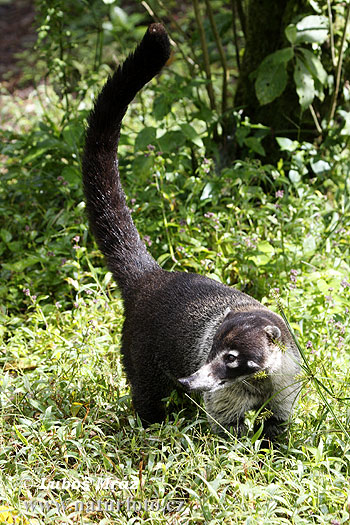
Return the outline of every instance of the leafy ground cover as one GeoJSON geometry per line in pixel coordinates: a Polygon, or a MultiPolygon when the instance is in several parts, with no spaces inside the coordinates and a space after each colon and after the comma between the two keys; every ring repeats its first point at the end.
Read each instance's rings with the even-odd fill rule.
{"type": "MultiPolygon", "coordinates": [[[[110,69],[105,63],[86,81],[80,99],[55,91],[50,83],[33,91],[31,100],[22,102],[4,92],[2,114],[11,124],[2,131],[1,155],[4,163],[0,193],[1,316],[0,437],[0,520],[5,523],[257,523],[336,524],[350,521],[349,474],[349,404],[350,188],[347,127],[331,134],[322,147],[279,137],[279,160],[272,165],[254,158],[254,153],[223,167],[215,154],[207,157],[208,115],[198,110],[192,99],[204,83],[184,77],[179,61],[139,96],[126,117],[120,150],[120,160],[123,182],[136,225],[153,255],[165,268],[203,273],[250,294],[286,316],[299,341],[303,356],[302,389],[288,437],[278,446],[262,450],[259,434],[252,435],[254,414],[249,416],[250,435],[239,440],[228,434],[227,439],[212,435],[199,399],[170,399],[167,422],[143,429],[131,405],[129,389],[121,367],[119,350],[123,311],[120,297],[88,230],[80,179],[80,164],[85,120],[93,93],[110,69]]],[[[246,138],[253,128],[237,114],[238,137],[246,138]]]]}

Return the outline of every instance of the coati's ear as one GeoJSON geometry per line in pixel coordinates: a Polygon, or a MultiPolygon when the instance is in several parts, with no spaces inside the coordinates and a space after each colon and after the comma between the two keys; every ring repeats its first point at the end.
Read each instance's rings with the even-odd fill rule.
{"type": "Polygon", "coordinates": [[[264,330],[268,336],[270,340],[277,340],[281,338],[281,332],[279,328],[277,326],[273,325],[268,325],[264,327],[264,330]]]}

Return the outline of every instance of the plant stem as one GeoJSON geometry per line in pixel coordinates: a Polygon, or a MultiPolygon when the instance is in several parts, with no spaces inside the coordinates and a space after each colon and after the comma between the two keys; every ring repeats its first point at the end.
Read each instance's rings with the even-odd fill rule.
{"type": "Polygon", "coordinates": [[[233,0],[235,5],[237,9],[238,17],[239,17],[242,30],[243,33],[246,38],[246,19],[242,4],[241,0],[233,0]]]}
{"type": "Polygon", "coordinates": [[[232,3],[232,17],[233,31],[235,46],[235,50],[237,66],[239,73],[241,70],[241,66],[239,52],[238,33],[237,34],[236,17],[237,11],[236,0],[232,0],[231,5],[232,3]]]}
{"type": "Polygon", "coordinates": [[[229,76],[229,72],[225,53],[220,37],[215,20],[212,9],[210,4],[210,0],[205,0],[206,2],[207,11],[212,30],[219,54],[221,63],[223,70],[222,98],[221,105],[221,110],[223,115],[225,114],[227,107],[227,88],[229,76]]]}
{"type": "Polygon", "coordinates": [[[347,28],[350,16],[350,1],[347,6],[346,16],[344,28],[341,41],[339,56],[336,71],[336,83],[332,101],[331,110],[328,122],[328,126],[332,120],[333,120],[336,108],[340,84],[342,66],[344,51],[344,46],[346,35],[347,28]]]}
{"type": "Polygon", "coordinates": [[[201,44],[203,55],[204,65],[206,76],[208,81],[207,86],[206,85],[211,109],[216,110],[215,98],[214,93],[212,82],[209,55],[206,40],[204,29],[200,12],[199,4],[199,0],[193,0],[193,4],[194,8],[196,21],[200,37],[201,44]]]}
{"type": "Polygon", "coordinates": [[[330,34],[331,54],[333,67],[335,68],[336,64],[335,56],[334,37],[333,24],[331,8],[331,1],[327,0],[328,16],[329,20],[330,32],[330,34]]]}
{"type": "MultiPolygon", "coordinates": [[[[175,46],[179,51],[185,63],[188,65],[192,77],[195,69],[196,62],[183,51],[181,45],[177,42],[170,38],[171,44],[175,46]]],[[[179,33],[183,35],[187,42],[188,40],[188,36],[182,29],[174,17],[164,5],[161,0],[155,0],[158,5],[162,8],[167,11],[167,15],[179,33]]],[[[161,22],[161,18],[157,15],[154,9],[150,7],[146,1],[142,1],[141,4],[152,17],[157,21],[161,22]]],[[[194,48],[190,44],[190,48],[194,57],[195,57],[194,48]]]]}
{"type": "Polygon", "coordinates": [[[310,104],[309,109],[313,118],[315,125],[316,129],[321,136],[322,134],[322,129],[320,125],[315,111],[312,105],[313,104],[310,104]]]}

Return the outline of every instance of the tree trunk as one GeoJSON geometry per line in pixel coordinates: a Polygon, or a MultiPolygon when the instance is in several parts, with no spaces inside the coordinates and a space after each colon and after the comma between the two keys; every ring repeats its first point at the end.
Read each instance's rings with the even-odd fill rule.
{"type": "Polygon", "coordinates": [[[244,112],[253,123],[260,123],[270,127],[272,132],[272,138],[277,132],[295,138],[299,136],[300,114],[300,109],[293,79],[291,75],[286,89],[282,95],[274,101],[263,106],[260,105],[255,94],[255,79],[253,74],[266,56],[277,50],[290,45],[285,36],[284,31],[286,27],[291,21],[295,14],[307,14],[308,9],[306,0],[249,0],[246,15],[246,37],[245,50],[235,98],[235,107],[243,107],[244,112]]]}

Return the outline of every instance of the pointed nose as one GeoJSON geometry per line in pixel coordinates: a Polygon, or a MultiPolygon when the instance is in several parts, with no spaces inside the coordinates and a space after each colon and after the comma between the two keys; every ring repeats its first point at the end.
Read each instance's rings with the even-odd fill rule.
{"type": "Polygon", "coordinates": [[[191,382],[189,378],[181,378],[179,379],[178,380],[178,381],[183,387],[188,389],[190,388],[190,384],[191,382]]]}

